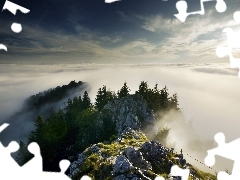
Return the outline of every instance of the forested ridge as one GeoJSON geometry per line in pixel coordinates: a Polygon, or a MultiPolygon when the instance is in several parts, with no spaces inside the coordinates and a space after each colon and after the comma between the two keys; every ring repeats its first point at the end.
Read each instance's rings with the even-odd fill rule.
{"type": "MultiPolygon", "coordinates": [[[[151,89],[146,81],[142,81],[137,91],[132,93],[126,82],[123,85],[117,92],[112,91],[105,85],[97,90],[94,104],[92,103],[86,90],[82,96],[75,97],[67,100],[65,107],[51,113],[48,117],[44,118],[39,114],[35,120],[35,129],[29,135],[27,143],[20,142],[20,149],[16,158],[19,164],[23,165],[33,157],[27,150],[27,146],[32,142],[37,142],[41,149],[41,154],[43,158],[43,171],[59,171],[59,162],[63,159],[68,159],[71,163],[76,162],[80,153],[84,152],[94,144],[105,143],[109,147],[121,136],[118,129],[126,128],[128,125],[123,127],[121,119],[125,118],[129,121],[124,122],[136,130],[144,130],[149,123],[149,118],[157,121],[161,121],[162,116],[172,110],[181,114],[178,102],[178,97],[176,93],[170,96],[166,86],[159,90],[158,83],[151,89]],[[125,103],[132,103],[129,106],[125,103]],[[130,113],[123,115],[125,113],[130,113]]],[[[52,102],[62,96],[63,92],[66,91],[67,87],[60,87],[32,97],[38,101],[31,101],[34,106],[43,103],[47,103],[48,100],[52,102]]],[[[166,127],[159,127],[158,131],[152,139],[159,141],[164,145],[170,129],[166,127]]],[[[90,174],[94,177],[102,173],[95,170],[92,172],[95,163],[89,159],[86,161],[89,163],[77,177],[82,173],[90,174]]],[[[170,173],[154,168],[157,172],[165,174],[170,173]]],[[[77,82],[73,81],[68,85],[75,86],[77,82]]],[[[132,143],[136,141],[131,139],[127,142],[132,143]]],[[[105,175],[111,179],[112,175],[105,175]]],[[[169,164],[167,158],[165,164],[169,164]]],[[[151,171],[153,177],[155,172],[151,171]]],[[[148,141],[145,138],[143,143],[148,141]]],[[[111,150],[114,155],[116,153],[111,150]]],[[[95,167],[100,169],[103,167],[95,167]]],[[[178,158],[178,155],[173,156],[178,158]]],[[[68,169],[67,174],[70,173],[68,169]]],[[[162,164],[161,167],[166,165],[162,164]]],[[[171,154],[169,157],[173,157],[171,154]]],[[[123,129],[120,133],[124,131],[123,129]]]]}
{"type": "Polygon", "coordinates": [[[34,108],[38,109],[47,104],[54,103],[55,103],[61,100],[65,97],[66,97],[69,92],[70,91],[74,91],[74,89],[76,89],[84,85],[85,83],[81,81],[77,82],[73,81],[71,81],[68,85],[58,86],[55,88],[51,88],[43,92],[39,92],[38,94],[30,96],[30,97],[26,99],[24,105],[25,109],[32,108],[30,109],[34,108]]]}
{"type": "MultiPolygon", "coordinates": [[[[40,114],[35,120],[35,125],[36,129],[30,133],[27,144],[20,142],[20,150],[17,157],[17,161],[22,165],[32,158],[32,156],[27,149],[28,144],[32,142],[37,142],[41,149],[41,153],[43,157],[43,167],[45,171],[59,171],[59,161],[63,159],[68,159],[72,162],[76,157],[77,153],[83,151],[92,144],[96,143],[109,141],[117,136],[116,127],[115,123],[111,119],[111,117],[108,111],[103,109],[106,104],[110,102],[127,96],[131,94],[131,91],[126,82],[125,82],[121,89],[116,92],[109,90],[105,85],[98,89],[94,104],[90,99],[87,91],[84,92],[83,96],[75,97],[67,101],[65,108],[61,109],[56,112],[54,112],[46,118],[43,118],[40,114]],[[99,119],[101,119],[102,125],[99,124],[99,119]]],[[[157,115],[156,111],[159,114],[169,111],[170,109],[174,109],[180,112],[178,105],[177,93],[170,96],[167,87],[159,89],[157,84],[152,88],[149,87],[147,82],[142,81],[139,86],[138,90],[134,94],[142,96],[151,110],[157,115]]],[[[58,87],[52,91],[49,91],[34,97],[32,100],[39,99],[34,102],[34,106],[37,106],[48,101],[54,102],[53,101],[60,98],[67,91],[68,87],[62,86],[64,87],[58,87]]],[[[166,136],[168,130],[166,128],[159,132],[158,136],[166,136]]],[[[77,85],[74,81],[68,85],[73,86],[77,85]]]]}

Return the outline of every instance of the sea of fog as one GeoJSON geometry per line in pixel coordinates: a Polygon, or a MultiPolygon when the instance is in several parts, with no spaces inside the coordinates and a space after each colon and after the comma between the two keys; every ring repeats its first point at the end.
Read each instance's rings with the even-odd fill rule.
{"type": "MultiPolygon", "coordinates": [[[[157,82],[160,89],[166,85],[170,94],[177,93],[179,100],[179,105],[185,117],[184,120],[174,121],[168,119],[178,118],[170,114],[163,123],[162,126],[166,126],[171,127],[170,139],[168,140],[176,144],[176,150],[183,149],[184,152],[192,155],[202,161],[208,147],[207,140],[213,140],[214,135],[219,132],[224,132],[227,142],[240,137],[240,133],[239,129],[240,125],[240,80],[237,75],[238,69],[231,69],[229,64],[168,64],[118,65],[77,64],[30,65],[12,64],[0,64],[0,122],[2,123],[8,117],[21,109],[23,101],[29,96],[48,89],[68,84],[71,80],[89,82],[89,95],[94,103],[97,90],[104,85],[109,89],[116,91],[120,89],[125,81],[130,88],[132,93],[136,91],[141,81],[147,81],[152,89],[157,82]],[[202,148],[199,146],[199,140],[202,142],[206,141],[206,146],[202,148]],[[188,122],[187,130],[182,131],[187,125],[181,121],[188,122]]],[[[226,169],[231,170],[232,162],[223,160],[220,158],[215,169],[226,169]]],[[[189,158],[185,157],[192,163],[197,163],[189,158]]],[[[203,147],[204,143],[200,143],[203,147]]]]}

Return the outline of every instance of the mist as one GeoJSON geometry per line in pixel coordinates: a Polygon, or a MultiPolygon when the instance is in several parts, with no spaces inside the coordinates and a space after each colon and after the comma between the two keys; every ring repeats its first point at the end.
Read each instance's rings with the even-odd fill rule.
{"type": "MultiPolygon", "coordinates": [[[[157,82],[160,89],[166,85],[170,94],[177,93],[179,100],[179,106],[184,115],[184,118],[176,117],[174,113],[166,116],[164,122],[160,126],[168,126],[171,130],[168,141],[174,145],[174,141],[178,152],[181,148],[185,152],[191,154],[200,160],[206,156],[206,152],[209,148],[216,147],[216,144],[212,144],[213,137],[216,133],[221,132],[225,134],[227,142],[240,137],[239,130],[240,120],[239,122],[240,113],[239,109],[240,101],[240,95],[239,91],[240,87],[240,80],[237,75],[238,71],[235,69],[230,69],[230,64],[163,64],[123,65],[74,64],[36,65],[13,64],[9,65],[4,64],[0,66],[0,80],[1,84],[0,93],[0,111],[1,115],[0,122],[4,122],[6,118],[20,110],[25,99],[30,96],[45,90],[66,84],[73,80],[87,82],[89,85],[88,90],[90,98],[94,103],[97,90],[104,85],[109,89],[116,91],[120,89],[125,81],[133,93],[137,90],[141,81],[147,81],[151,89],[157,82]],[[185,132],[180,130],[186,128],[185,132]]],[[[225,164],[223,163],[217,163],[224,166],[218,168],[225,168],[225,164]]],[[[226,168],[231,169],[229,164],[226,168]]]]}
{"type": "MultiPolygon", "coordinates": [[[[207,151],[214,148],[216,146],[213,140],[209,139],[204,139],[199,136],[194,130],[192,125],[192,121],[187,121],[183,114],[175,110],[171,110],[165,114],[161,114],[161,118],[156,120],[155,126],[158,130],[154,132],[154,129],[150,129],[146,132],[148,136],[153,137],[162,129],[165,128],[169,129],[169,133],[164,141],[160,138],[156,139],[161,143],[163,143],[166,147],[170,148],[174,148],[174,152],[179,154],[182,150],[185,160],[186,158],[187,162],[197,167],[202,170],[212,173],[223,168],[220,164],[219,166],[215,166],[211,169],[204,164],[204,159],[207,155],[207,151]]],[[[228,163],[224,170],[232,165],[228,163]]]]}
{"type": "Polygon", "coordinates": [[[1,143],[6,146],[13,140],[17,141],[18,142],[23,141],[21,142],[27,143],[28,138],[30,133],[35,129],[35,125],[34,124],[36,119],[38,115],[41,115],[44,119],[48,117],[53,113],[51,112],[57,112],[61,109],[63,109],[66,107],[68,99],[72,99],[75,97],[83,96],[84,92],[89,90],[88,87],[87,83],[85,83],[75,88],[73,88],[66,93],[66,95],[59,100],[52,103],[43,104],[40,108],[33,108],[33,106],[31,102],[29,105],[28,101],[25,101],[22,106],[21,111],[15,114],[6,120],[10,125],[8,128],[3,131],[0,135],[1,143]]]}

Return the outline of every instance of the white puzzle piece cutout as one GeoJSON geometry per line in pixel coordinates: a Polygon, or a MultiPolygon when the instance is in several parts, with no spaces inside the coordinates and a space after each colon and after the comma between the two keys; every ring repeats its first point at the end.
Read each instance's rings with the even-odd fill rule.
{"type": "Polygon", "coordinates": [[[165,180],[165,178],[161,176],[157,176],[154,180],[165,180]]]}
{"type": "Polygon", "coordinates": [[[90,177],[85,175],[86,176],[84,176],[79,180],[91,180],[91,178],[90,177]]]}
{"type": "Polygon", "coordinates": [[[189,174],[190,174],[190,170],[188,169],[184,169],[180,168],[176,165],[173,165],[171,168],[171,172],[170,172],[172,176],[181,176],[182,178],[180,179],[184,180],[188,180],[189,174]]]}
{"type": "Polygon", "coordinates": [[[232,174],[230,175],[227,173],[223,171],[220,171],[217,176],[217,179],[220,180],[239,180],[240,178],[240,138],[239,138],[228,143],[225,142],[225,135],[222,133],[217,133],[214,138],[218,145],[218,147],[207,151],[208,155],[207,156],[204,160],[206,165],[211,166],[213,166],[215,163],[215,155],[218,155],[223,157],[234,161],[233,169],[232,170],[232,174]]]}
{"type": "MultiPolygon", "coordinates": [[[[16,15],[17,11],[18,10],[23,13],[25,14],[30,12],[30,10],[21,6],[11,2],[11,1],[6,0],[4,5],[2,9],[3,10],[1,11],[6,10],[10,11],[13,15],[16,15]]],[[[11,30],[16,33],[20,33],[22,30],[22,25],[18,23],[14,22],[11,26],[11,30]]],[[[4,50],[7,51],[7,47],[3,44],[0,44],[0,50],[4,50]]]]}
{"type": "Polygon", "coordinates": [[[3,44],[0,44],[0,50],[4,50],[7,51],[7,47],[3,44]]]}
{"type": "Polygon", "coordinates": [[[116,2],[121,0],[105,0],[105,3],[111,3],[116,2]]]}
{"type": "MultiPolygon", "coordinates": [[[[22,179],[27,180],[38,179],[50,180],[54,179],[63,180],[70,180],[70,178],[64,174],[70,165],[70,163],[68,160],[64,160],[60,161],[59,166],[61,170],[60,172],[43,172],[43,169],[42,158],[39,145],[35,142],[30,143],[28,146],[28,151],[34,155],[34,157],[21,167],[18,164],[11,156],[11,153],[15,152],[19,149],[19,145],[17,142],[13,141],[9,143],[8,147],[4,147],[0,141],[0,179],[5,179],[3,178],[8,177],[8,180],[22,179]]],[[[173,165],[171,168],[171,174],[174,176],[181,176],[183,180],[187,180],[189,175],[189,169],[182,169],[177,166],[178,165],[173,165]]],[[[6,123],[0,126],[0,133],[6,128],[10,125],[6,123]]],[[[91,180],[90,176],[85,175],[79,180],[91,180]]],[[[164,177],[158,176],[154,179],[157,180],[164,180],[164,177]]]]}
{"type": "MultiPolygon", "coordinates": [[[[217,47],[216,51],[216,55],[220,58],[227,56],[229,56],[230,63],[230,67],[233,68],[239,68],[240,70],[240,58],[235,58],[233,55],[233,50],[235,49],[239,49],[240,47],[240,32],[235,32],[230,28],[226,28],[222,31],[225,33],[226,33],[228,46],[222,47],[217,47]]],[[[236,11],[233,16],[235,22],[240,23],[240,11],[236,11]]],[[[238,76],[240,79],[240,72],[239,70],[238,76]]]]}
{"type": "Polygon", "coordinates": [[[176,3],[176,9],[178,10],[178,14],[174,14],[174,16],[182,22],[185,22],[187,17],[190,15],[194,15],[198,14],[201,15],[205,14],[204,4],[202,3],[210,1],[216,1],[216,5],[215,7],[218,12],[221,13],[225,11],[226,11],[227,7],[225,2],[223,1],[225,0],[200,0],[201,10],[199,11],[191,12],[187,12],[187,8],[188,8],[187,2],[185,0],[181,0],[176,3]]]}
{"type": "Polygon", "coordinates": [[[12,31],[16,33],[20,33],[22,30],[22,25],[18,23],[13,23],[11,26],[12,31]]]}
{"type": "MultiPolygon", "coordinates": [[[[21,167],[22,166],[19,166],[17,162],[12,158],[11,153],[15,152],[19,149],[19,145],[17,142],[13,141],[6,147],[4,147],[0,141],[0,179],[3,180],[7,179],[10,180],[22,179],[27,180],[39,179],[50,180],[56,179],[61,180],[70,180],[70,179],[65,173],[67,169],[70,165],[70,163],[68,160],[64,160],[60,161],[59,166],[61,170],[60,172],[43,172],[42,159],[40,151],[40,148],[37,143],[33,142],[28,145],[28,148],[29,152],[33,154],[35,156],[33,158],[21,167]]],[[[6,123],[0,126],[0,132],[1,132],[10,125],[6,123]]]]}
{"type": "Polygon", "coordinates": [[[17,10],[18,10],[25,14],[30,12],[30,10],[21,6],[11,2],[7,0],[6,1],[2,10],[9,10],[12,14],[16,15],[17,10]]]}
{"type": "Polygon", "coordinates": [[[5,123],[1,125],[0,128],[0,133],[10,125],[7,123],[5,123]]]}

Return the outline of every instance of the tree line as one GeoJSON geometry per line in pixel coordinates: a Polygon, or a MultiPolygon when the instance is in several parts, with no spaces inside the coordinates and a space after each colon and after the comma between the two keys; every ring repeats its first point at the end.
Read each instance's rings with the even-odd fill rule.
{"type": "MultiPolygon", "coordinates": [[[[27,144],[20,142],[20,149],[17,158],[18,164],[23,165],[33,157],[28,151],[27,146],[32,142],[37,142],[41,149],[41,154],[43,158],[43,171],[59,171],[59,161],[63,159],[67,159],[71,161],[75,160],[76,156],[92,144],[105,141],[108,141],[112,138],[116,137],[115,124],[112,120],[107,110],[104,110],[104,107],[107,103],[119,98],[122,98],[129,95],[131,91],[126,82],[116,93],[108,89],[105,85],[98,89],[95,100],[95,103],[92,103],[86,90],[82,96],[76,97],[67,101],[65,108],[53,113],[48,117],[44,119],[39,115],[35,121],[35,129],[29,136],[27,144]],[[102,124],[99,123],[101,119],[102,124]]],[[[166,85],[163,89],[158,89],[158,84],[155,85],[153,89],[149,88],[148,83],[144,81],[139,84],[139,89],[134,93],[141,95],[145,100],[150,109],[157,115],[160,112],[166,112],[172,109],[180,111],[177,94],[169,95],[166,85]]],[[[59,88],[58,91],[62,91],[59,88]]]]}

